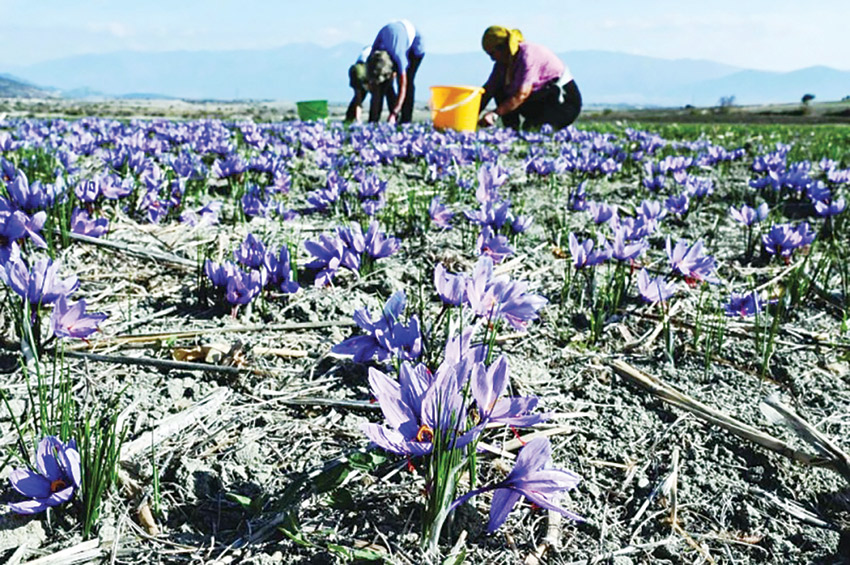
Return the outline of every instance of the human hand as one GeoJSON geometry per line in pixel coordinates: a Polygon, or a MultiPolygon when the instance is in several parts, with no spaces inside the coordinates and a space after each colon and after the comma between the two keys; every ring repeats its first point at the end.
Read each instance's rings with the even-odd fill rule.
{"type": "Polygon", "coordinates": [[[480,119],[479,124],[483,126],[488,127],[495,125],[498,119],[498,114],[492,111],[483,114],[485,115],[480,119]]]}
{"type": "Polygon", "coordinates": [[[395,112],[391,112],[388,117],[387,122],[389,124],[393,125],[395,124],[397,120],[397,116],[395,112]]]}

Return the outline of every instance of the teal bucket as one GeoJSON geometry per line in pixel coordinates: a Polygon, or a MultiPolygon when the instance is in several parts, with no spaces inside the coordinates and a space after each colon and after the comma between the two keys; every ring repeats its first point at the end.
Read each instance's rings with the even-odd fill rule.
{"type": "Polygon", "coordinates": [[[315,120],[325,120],[328,116],[328,104],[327,100],[312,100],[310,101],[305,101],[297,102],[297,112],[300,120],[304,121],[315,120]]]}

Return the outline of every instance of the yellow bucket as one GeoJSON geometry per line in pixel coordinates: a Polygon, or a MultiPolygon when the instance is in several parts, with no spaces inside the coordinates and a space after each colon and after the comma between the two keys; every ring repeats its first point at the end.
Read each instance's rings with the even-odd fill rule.
{"type": "Polygon", "coordinates": [[[448,128],[460,131],[476,132],[480,107],[481,97],[484,92],[484,88],[471,86],[432,86],[430,105],[434,127],[440,129],[448,128]]]}

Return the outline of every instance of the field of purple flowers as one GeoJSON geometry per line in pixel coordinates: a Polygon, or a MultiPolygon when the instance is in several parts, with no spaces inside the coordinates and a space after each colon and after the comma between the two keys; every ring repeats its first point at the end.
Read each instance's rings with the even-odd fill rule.
{"type": "Polygon", "coordinates": [[[422,123],[399,127],[292,121],[282,122],[7,118],[0,122],[0,449],[0,560],[12,563],[255,563],[839,563],[850,551],[850,434],[849,246],[845,201],[850,183],[850,129],[843,127],[583,125],[558,132],[439,132],[422,123]]]}

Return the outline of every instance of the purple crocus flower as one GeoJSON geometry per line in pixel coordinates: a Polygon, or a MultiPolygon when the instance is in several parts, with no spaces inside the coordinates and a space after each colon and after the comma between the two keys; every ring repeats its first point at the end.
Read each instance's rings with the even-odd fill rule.
{"type": "Polygon", "coordinates": [[[291,258],[289,250],[284,244],[276,257],[272,252],[267,252],[264,261],[264,265],[269,277],[269,284],[276,286],[283,292],[289,294],[297,292],[300,288],[300,286],[294,277],[291,266],[291,258]]]}
{"type": "Polygon", "coordinates": [[[34,245],[39,248],[47,248],[46,242],[39,233],[42,229],[47,219],[47,213],[42,210],[30,216],[20,210],[14,208],[4,197],[0,196],[0,244],[3,240],[8,241],[13,241],[27,236],[32,240],[34,245]]]}
{"type": "Polygon", "coordinates": [[[845,200],[842,196],[837,199],[825,202],[826,201],[816,201],[814,204],[817,214],[822,217],[830,217],[839,214],[844,211],[846,205],[845,200]]]}
{"type": "Polygon", "coordinates": [[[574,265],[576,269],[582,269],[589,266],[595,266],[600,264],[611,258],[612,254],[612,248],[604,239],[600,238],[596,247],[592,239],[588,239],[580,244],[574,233],[569,233],[569,246],[574,265]]]}
{"type": "Polygon", "coordinates": [[[633,243],[627,243],[626,234],[627,236],[627,229],[621,226],[616,229],[614,233],[614,240],[611,246],[611,257],[624,262],[634,260],[643,253],[643,251],[649,247],[648,243],[641,239],[633,243]]]}
{"type": "Polygon", "coordinates": [[[480,258],[474,269],[471,279],[467,284],[466,289],[469,303],[476,315],[487,319],[492,323],[501,318],[508,322],[513,328],[519,331],[525,331],[528,322],[538,318],[537,312],[549,301],[541,296],[527,293],[528,284],[523,281],[514,281],[505,275],[493,276],[493,261],[485,256],[480,258]]]}
{"type": "Polygon", "coordinates": [[[429,215],[433,223],[438,227],[444,229],[452,229],[451,221],[454,214],[441,201],[439,196],[434,196],[429,205],[429,215]]]}
{"type": "Polygon", "coordinates": [[[384,233],[379,231],[381,225],[376,221],[372,221],[364,237],[364,249],[366,253],[374,259],[385,258],[397,252],[402,242],[397,238],[393,237],[389,237],[384,233]]]}
{"type": "Polygon", "coordinates": [[[714,257],[704,254],[702,240],[698,241],[690,247],[685,240],[679,240],[674,248],[672,247],[669,235],[666,244],[666,248],[671,268],[678,271],[690,281],[705,281],[711,283],[720,283],[714,272],[716,267],[714,257]]]}
{"type": "Polygon", "coordinates": [[[596,202],[590,201],[587,208],[595,224],[599,224],[607,222],[616,216],[616,210],[614,207],[602,202],[596,202]]]}
{"type": "Polygon", "coordinates": [[[642,269],[638,272],[637,279],[638,289],[641,296],[645,301],[654,303],[657,302],[663,302],[672,297],[676,290],[676,285],[675,281],[666,281],[662,275],[652,279],[649,275],[646,269],[642,269]]]}
{"type": "Polygon", "coordinates": [[[325,234],[320,234],[318,242],[310,240],[305,241],[304,245],[308,252],[316,258],[304,266],[309,269],[315,269],[319,271],[316,276],[314,284],[318,287],[322,287],[331,284],[334,276],[342,264],[342,260],[346,249],[341,239],[337,237],[331,237],[325,234]]]}
{"type": "Polygon", "coordinates": [[[180,216],[180,221],[191,226],[202,225],[216,225],[218,222],[218,215],[223,205],[221,201],[214,200],[201,207],[194,210],[184,210],[180,216]]]}
{"type": "Polygon", "coordinates": [[[247,272],[237,268],[228,278],[226,286],[226,298],[229,303],[233,305],[245,305],[251,302],[261,291],[265,284],[265,271],[251,270],[247,272]]]}
{"type": "Polygon", "coordinates": [[[438,263],[435,268],[434,273],[434,281],[435,287],[440,297],[444,303],[455,306],[459,306],[466,298],[466,286],[468,278],[465,274],[453,274],[448,272],[442,264],[438,263]]]}
{"type": "Polygon", "coordinates": [[[520,215],[512,220],[511,225],[511,231],[515,234],[523,233],[533,224],[534,218],[529,215],[520,215]]]}
{"type": "Polygon", "coordinates": [[[19,295],[33,305],[44,304],[51,304],[57,301],[61,295],[67,296],[74,292],[79,284],[77,277],[72,275],[63,280],[59,280],[58,273],[61,264],[48,259],[38,259],[29,271],[22,260],[8,263],[6,269],[9,286],[19,295]]]}
{"type": "Polygon", "coordinates": [[[408,363],[402,363],[397,382],[375,368],[369,367],[369,384],[389,427],[370,423],[362,425],[360,429],[376,445],[390,452],[413,457],[430,453],[433,448],[434,434],[442,432],[445,440],[456,449],[465,447],[481,432],[482,426],[477,426],[461,435],[458,428],[465,420],[466,409],[463,395],[454,371],[440,369],[433,377],[424,365],[412,366],[408,363]]]}
{"type": "Polygon", "coordinates": [[[105,218],[92,219],[87,211],[76,207],[72,212],[70,222],[70,226],[71,232],[96,238],[100,237],[106,233],[109,221],[105,218]]]}
{"type": "Polygon", "coordinates": [[[501,355],[488,368],[481,361],[475,364],[472,369],[471,389],[478,409],[480,420],[485,423],[499,423],[507,425],[522,427],[529,427],[544,421],[549,417],[545,414],[532,414],[538,403],[538,397],[511,397],[501,398],[507,389],[509,378],[509,367],[505,355],[501,355]]]}
{"type": "Polygon", "coordinates": [[[398,291],[389,298],[383,309],[382,316],[373,321],[367,309],[363,308],[356,309],[353,317],[356,324],[367,333],[366,335],[354,336],[334,346],[331,352],[344,355],[353,355],[354,362],[363,363],[375,357],[381,362],[395,356],[405,360],[414,360],[421,355],[422,342],[418,318],[412,315],[406,325],[400,320],[406,305],[406,297],[404,291],[398,291]]]}
{"type": "Polygon", "coordinates": [[[762,306],[757,293],[755,291],[745,294],[731,293],[729,300],[725,305],[725,312],[727,316],[732,317],[736,316],[745,317],[751,316],[761,311],[762,306]]]}
{"type": "Polygon", "coordinates": [[[666,210],[673,214],[684,216],[687,214],[689,207],[689,198],[686,192],[681,194],[670,196],[665,201],[665,206],[666,210]]]}
{"type": "Polygon", "coordinates": [[[65,338],[85,339],[96,331],[98,325],[108,317],[105,313],[86,313],[87,305],[84,298],[69,307],[65,295],[59,297],[54,307],[50,320],[50,333],[59,338],[65,338]]]}
{"type": "Polygon", "coordinates": [[[548,438],[540,437],[533,439],[526,444],[518,455],[513,469],[503,481],[471,491],[451,504],[450,511],[475,496],[484,492],[493,491],[488,529],[490,533],[496,531],[505,521],[510,512],[522,496],[526,498],[538,507],[558,512],[572,520],[583,521],[581,517],[561,507],[552,500],[560,492],[571,490],[577,486],[582,479],[572,472],[550,468],[551,460],[551,447],[548,438]]]}
{"type": "Polygon", "coordinates": [[[477,255],[490,257],[494,262],[500,262],[506,257],[514,253],[513,249],[508,245],[508,241],[506,237],[498,234],[494,235],[490,227],[485,225],[482,229],[477,239],[476,246],[477,255]]]}
{"type": "Polygon", "coordinates": [[[744,204],[739,210],[730,206],[729,213],[732,218],[745,226],[749,226],[762,221],[767,217],[769,211],[767,203],[762,203],[756,208],[752,208],[744,204]]]}
{"type": "Polygon", "coordinates": [[[248,233],[246,237],[237,249],[233,253],[234,259],[241,264],[253,268],[258,268],[263,265],[266,254],[265,244],[256,236],[252,233],[248,233]]]}
{"type": "Polygon", "coordinates": [[[9,503],[9,508],[18,514],[29,515],[41,512],[50,507],[57,506],[71,499],[76,489],[80,487],[81,479],[80,456],[74,439],[64,443],[56,436],[47,436],[38,443],[36,458],[36,471],[28,469],[16,469],[11,472],[9,479],[12,487],[19,493],[31,500],[9,503]]]}
{"type": "Polygon", "coordinates": [[[767,233],[763,235],[762,240],[765,250],[768,254],[780,256],[787,260],[790,257],[794,250],[805,245],[801,229],[807,238],[812,237],[808,230],[808,224],[804,223],[797,229],[786,223],[772,226],[767,233]]]}
{"type": "Polygon", "coordinates": [[[234,274],[237,269],[236,265],[229,261],[225,261],[221,264],[214,262],[209,259],[205,260],[204,268],[205,274],[215,287],[225,287],[230,277],[234,274]]]}

